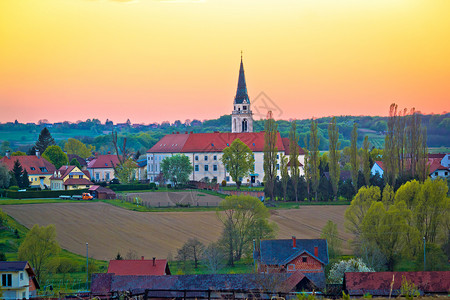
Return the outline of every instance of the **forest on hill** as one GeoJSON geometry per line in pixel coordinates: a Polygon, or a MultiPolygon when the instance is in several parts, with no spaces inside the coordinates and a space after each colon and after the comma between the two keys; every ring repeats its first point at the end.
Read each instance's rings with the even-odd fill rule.
{"type": "MultiPolygon", "coordinates": [[[[0,157],[7,150],[27,152],[34,144],[42,128],[47,127],[58,144],[63,147],[68,138],[75,138],[86,144],[95,146],[96,152],[103,154],[113,150],[111,131],[117,131],[120,138],[127,137],[127,146],[131,151],[144,153],[165,135],[175,132],[192,132],[197,133],[218,131],[223,132],[230,132],[231,115],[224,115],[217,119],[205,120],[192,120],[180,121],[145,124],[132,124],[129,120],[125,123],[114,124],[110,119],[103,123],[97,119],[90,119],[74,123],[68,122],[49,123],[42,119],[38,124],[32,123],[26,123],[12,122],[0,124],[0,157]]],[[[341,149],[350,146],[351,132],[354,123],[358,123],[358,146],[362,145],[363,138],[367,135],[372,147],[383,148],[385,135],[387,128],[387,117],[371,116],[336,116],[340,139],[341,149]]],[[[421,115],[421,122],[427,129],[428,148],[438,148],[438,151],[447,151],[450,146],[450,113],[445,114],[421,115]]],[[[328,134],[327,130],[331,117],[316,118],[318,125],[318,134],[320,141],[319,150],[328,150],[328,134]]],[[[304,147],[304,139],[309,135],[311,119],[296,120],[300,146],[304,147]]],[[[277,120],[278,128],[282,137],[289,137],[290,122],[285,120],[277,120]]],[[[254,131],[264,131],[264,120],[254,120],[254,131]]]]}

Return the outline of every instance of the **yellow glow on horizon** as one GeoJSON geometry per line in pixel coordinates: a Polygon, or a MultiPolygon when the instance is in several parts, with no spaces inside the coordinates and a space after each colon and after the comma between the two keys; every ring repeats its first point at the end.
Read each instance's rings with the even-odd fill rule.
{"type": "Polygon", "coordinates": [[[397,102],[402,107],[414,107],[426,113],[449,111],[450,48],[450,1],[432,0],[384,0],[372,1],[350,0],[242,1],[162,1],[146,0],[134,1],[90,0],[1,0],[0,5],[0,102],[3,108],[0,112],[0,123],[17,119],[23,122],[46,118],[55,121],[95,118],[149,123],[163,120],[212,118],[230,113],[237,82],[240,50],[244,50],[244,64],[250,100],[262,91],[271,97],[283,111],[283,118],[306,118],[332,115],[355,114],[386,115],[390,102],[397,102]],[[79,111],[66,110],[71,105],[85,108],[79,111]]]}

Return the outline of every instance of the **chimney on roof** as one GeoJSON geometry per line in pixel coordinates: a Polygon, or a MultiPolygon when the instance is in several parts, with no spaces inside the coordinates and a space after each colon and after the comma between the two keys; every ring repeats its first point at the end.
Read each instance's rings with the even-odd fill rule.
{"type": "Polygon", "coordinates": [[[153,266],[156,266],[156,257],[153,257],[153,266]]]}
{"type": "Polygon", "coordinates": [[[8,159],[10,159],[11,155],[10,154],[10,150],[6,150],[6,154],[5,154],[8,159]]]}
{"type": "Polygon", "coordinates": [[[39,149],[36,149],[36,154],[37,158],[40,158],[40,153],[39,149]]]}
{"type": "Polygon", "coordinates": [[[315,246],[314,249],[314,254],[317,258],[318,256],[318,246],[315,246]]]}
{"type": "Polygon", "coordinates": [[[107,153],[108,155],[111,154],[111,151],[108,151],[107,153]]]}
{"type": "Polygon", "coordinates": [[[141,259],[144,260],[144,256],[141,256],[141,259]]]}
{"type": "Polygon", "coordinates": [[[178,134],[179,134],[179,131],[175,132],[178,134]]]}
{"type": "Polygon", "coordinates": [[[296,237],[294,236],[292,236],[293,247],[295,250],[296,246],[296,237]]]}

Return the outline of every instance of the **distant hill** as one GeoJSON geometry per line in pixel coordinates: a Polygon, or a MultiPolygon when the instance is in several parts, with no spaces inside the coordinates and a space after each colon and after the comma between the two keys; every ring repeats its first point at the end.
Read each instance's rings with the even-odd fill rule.
{"type": "MultiPolygon", "coordinates": [[[[47,127],[59,145],[63,146],[68,138],[77,138],[85,143],[94,145],[99,153],[113,151],[110,134],[112,130],[118,131],[121,137],[127,137],[127,144],[129,148],[143,153],[151,147],[164,135],[174,132],[211,132],[218,131],[225,132],[230,131],[231,115],[224,115],[217,119],[205,120],[206,121],[195,120],[183,122],[179,121],[148,124],[148,125],[125,123],[113,124],[112,120],[102,123],[96,119],[75,123],[66,122],[37,124],[31,123],[24,124],[16,122],[11,122],[4,124],[0,124],[0,157],[6,149],[26,151],[35,143],[42,128],[47,127]]],[[[387,117],[371,116],[336,116],[340,135],[341,149],[350,145],[350,136],[352,128],[354,122],[358,123],[358,142],[360,147],[366,134],[372,146],[379,148],[384,147],[384,133],[387,129],[387,117]]],[[[439,115],[421,115],[422,124],[427,127],[428,147],[433,148],[450,148],[450,113],[439,115]]],[[[319,150],[328,150],[328,135],[327,130],[331,117],[317,118],[318,123],[320,142],[319,150]]],[[[300,137],[299,142],[300,146],[304,146],[304,138],[309,135],[310,119],[297,120],[297,129],[300,137]]],[[[290,122],[285,120],[278,120],[277,125],[282,137],[289,137],[290,122]]],[[[264,131],[264,120],[254,120],[254,131],[264,131]]]]}

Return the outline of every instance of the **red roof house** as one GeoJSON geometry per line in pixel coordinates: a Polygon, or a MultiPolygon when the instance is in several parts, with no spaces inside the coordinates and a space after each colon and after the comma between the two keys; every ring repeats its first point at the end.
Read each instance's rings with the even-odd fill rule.
{"type": "Polygon", "coordinates": [[[77,166],[72,166],[64,165],[56,171],[54,173],[50,178],[51,186],[51,190],[63,190],[82,189],[89,188],[93,183],[89,180],[90,176],[88,171],[84,170],[80,170],[77,166]]]}
{"type": "Polygon", "coordinates": [[[158,259],[154,258],[151,260],[145,260],[143,256],[141,260],[110,260],[107,273],[113,273],[116,275],[171,275],[167,260],[165,259],[158,259]]]}
{"type": "Polygon", "coordinates": [[[88,163],[87,168],[89,172],[91,179],[97,181],[111,181],[114,177],[114,167],[120,164],[119,160],[117,155],[108,154],[106,155],[99,155],[88,163]]]}

